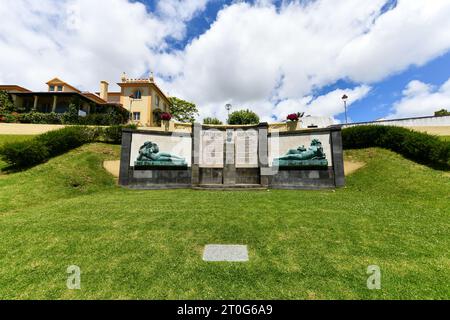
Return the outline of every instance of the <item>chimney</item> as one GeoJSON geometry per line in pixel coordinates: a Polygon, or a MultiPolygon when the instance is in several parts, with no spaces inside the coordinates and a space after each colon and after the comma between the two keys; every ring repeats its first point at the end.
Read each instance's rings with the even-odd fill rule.
{"type": "Polygon", "coordinates": [[[100,86],[100,98],[101,98],[106,101],[108,101],[108,86],[109,86],[108,82],[104,81],[101,81],[100,86]]]}

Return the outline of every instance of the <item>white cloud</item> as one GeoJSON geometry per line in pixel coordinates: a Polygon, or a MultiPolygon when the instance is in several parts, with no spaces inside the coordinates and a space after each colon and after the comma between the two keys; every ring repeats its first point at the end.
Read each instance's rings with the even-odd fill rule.
{"type": "Polygon", "coordinates": [[[197,1],[187,1],[180,7],[189,11],[189,15],[178,16],[169,12],[162,16],[150,13],[142,3],[123,0],[66,0],[62,1],[46,0],[37,1],[31,0],[1,0],[0,13],[2,20],[0,27],[0,82],[20,84],[36,90],[44,89],[44,82],[56,76],[85,90],[96,90],[101,79],[116,81],[125,70],[131,75],[137,77],[150,69],[154,69],[154,58],[167,47],[166,37],[180,38],[184,32],[184,22],[202,7],[190,4],[197,1]]]}
{"type": "MultiPolygon", "coordinates": [[[[221,105],[228,100],[239,101],[239,105],[250,105],[254,101],[272,102],[272,111],[265,107],[258,112],[267,117],[273,112],[280,118],[284,118],[287,109],[302,109],[312,92],[341,79],[345,79],[364,84],[374,83],[413,64],[421,65],[450,49],[450,34],[444,30],[450,30],[450,2],[437,0],[431,5],[423,1],[411,0],[399,1],[397,7],[382,15],[381,9],[387,2],[383,0],[370,1],[348,0],[339,2],[322,0],[306,4],[288,3],[278,10],[267,1],[254,6],[244,3],[237,3],[222,10],[209,30],[189,45],[177,57],[182,67],[182,74],[171,86],[171,90],[196,102],[208,110],[213,105],[221,105]],[[280,107],[272,101],[283,101],[280,107]]],[[[314,113],[334,116],[342,111],[339,98],[331,93],[324,93],[324,97],[318,98],[316,103],[323,101],[320,107],[309,110],[314,113]]],[[[216,113],[215,108],[204,113],[216,113]]]]}
{"type": "MultiPolygon", "coordinates": [[[[35,89],[43,89],[44,81],[57,76],[83,89],[97,90],[99,80],[117,80],[123,70],[135,78],[150,70],[155,72],[163,89],[198,104],[204,116],[214,115],[225,118],[224,103],[231,102],[235,107],[251,108],[267,120],[274,116],[283,119],[288,111],[304,109],[314,115],[335,116],[342,112],[341,94],[345,91],[353,101],[360,100],[368,94],[371,85],[394,73],[404,70],[411,65],[421,65],[450,50],[450,0],[435,0],[431,3],[420,0],[399,0],[397,6],[385,13],[381,11],[387,0],[350,0],[284,1],[279,9],[267,0],[256,1],[253,5],[237,1],[223,8],[208,30],[179,51],[169,50],[167,38],[183,39],[186,35],[186,23],[206,8],[207,0],[159,0],[154,13],[149,12],[142,3],[123,0],[41,0],[1,0],[0,11],[3,20],[0,26],[0,83],[16,83],[35,89]],[[312,94],[342,78],[356,83],[355,88],[322,93],[320,97],[312,98],[312,94]]],[[[420,90],[433,93],[431,89],[411,86],[410,90],[420,90]]]]}
{"type": "Polygon", "coordinates": [[[348,96],[349,98],[347,102],[348,110],[352,104],[366,97],[369,94],[371,87],[364,85],[351,89],[344,90],[338,89],[316,98],[310,96],[299,99],[288,99],[281,102],[276,106],[274,114],[279,116],[280,120],[285,118],[287,114],[299,112],[304,112],[308,115],[314,115],[328,117],[332,117],[345,111],[343,102],[341,99],[344,94],[348,96]]]}
{"type": "Polygon", "coordinates": [[[434,112],[443,108],[450,110],[450,78],[443,85],[437,88],[431,85],[415,80],[410,82],[404,90],[402,99],[393,105],[393,113],[387,118],[399,118],[419,116],[430,116],[434,114],[434,112]]]}

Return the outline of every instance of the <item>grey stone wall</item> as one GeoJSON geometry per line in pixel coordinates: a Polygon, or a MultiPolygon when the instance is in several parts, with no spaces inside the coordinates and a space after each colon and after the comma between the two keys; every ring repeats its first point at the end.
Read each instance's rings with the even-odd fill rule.
{"type": "Polygon", "coordinates": [[[331,188],[335,187],[335,184],[333,167],[329,167],[328,169],[320,170],[281,170],[276,173],[270,177],[269,182],[269,186],[273,188],[286,189],[294,189],[303,188],[310,189],[331,188]]]}
{"type": "MultiPolygon", "coordinates": [[[[200,138],[202,126],[197,124],[193,126],[192,143],[192,166],[185,169],[172,168],[149,170],[136,170],[130,166],[130,158],[132,135],[135,131],[141,134],[161,134],[161,132],[124,130],[122,140],[121,160],[119,181],[120,185],[132,188],[151,189],[183,188],[196,187],[204,185],[222,185],[226,187],[232,187],[236,185],[259,185],[270,188],[291,189],[315,189],[341,187],[345,185],[341,128],[337,126],[325,128],[287,132],[280,132],[279,135],[298,135],[316,132],[324,132],[329,133],[332,152],[332,166],[324,169],[298,169],[280,170],[269,166],[268,151],[268,139],[270,135],[267,124],[263,123],[256,127],[258,131],[258,168],[236,168],[235,161],[235,146],[234,141],[227,139],[224,146],[224,168],[202,168],[199,163],[200,138]]],[[[233,129],[227,128],[227,137],[230,137],[233,129]]]]}

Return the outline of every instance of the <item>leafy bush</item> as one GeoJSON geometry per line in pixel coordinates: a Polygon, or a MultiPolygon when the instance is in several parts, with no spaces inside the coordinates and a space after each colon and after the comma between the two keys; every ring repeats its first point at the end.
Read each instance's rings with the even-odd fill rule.
{"type": "Polygon", "coordinates": [[[24,113],[20,114],[16,117],[9,117],[5,116],[3,121],[36,124],[61,124],[84,125],[97,125],[101,126],[118,125],[128,122],[128,118],[123,118],[121,114],[117,112],[101,113],[96,113],[90,114],[84,117],[71,115],[66,113],[62,114],[58,113],[46,113],[32,112],[30,113],[24,113]]]}
{"type": "Polygon", "coordinates": [[[203,119],[203,124],[216,125],[221,125],[223,124],[222,121],[221,122],[218,118],[214,118],[208,117],[203,119]]]}
{"type": "Polygon", "coordinates": [[[400,127],[390,126],[384,126],[368,125],[366,126],[358,126],[347,128],[342,131],[343,143],[344,149],[356,149],[374,147],[380,147],[388,149],[398,153],[412,160],[435,168],[444,169],[450,168],[450,143],[439,139],[438,137],[400,127]]]}
{"type": "Polygon", "coordinates": [[[18,118],[18,114],[16,113],[10,113],[8,114],[7,114],[3,117],[3,121],[7,123],[13,123],[17,122],[18,118]]]}
{"type": "Polygon", "coordinates": [[[25,141],[15,142],[7,143],[0,148],[0,156],[4,161],[8,163],[12,166],[19,168],[23,168],[41,163],[48,159],[49,155],[48,148],[40,141],[27,142],[25,141]]]}
{"type": "Polygon", "coordinates": [[[92,128],[76,126],[72,127],[68,127],[58,130],[45,133],[27,141],[11,143],[7,143],[0,148],[0,157],[9,164],[14,167],[21,168],[33,166],[43,162],[53,157],[61,154],[90,142],[97,140],[99,136],[99,132],[97,128],[92,128]]]}
{"type": "Polygon", "coordinates": [[[438,111],[436,111],[434,115],[437,116],[450,116],[450,111],[449,111],[446,109],[442,109],[438,111]]]}
{"type": "Polygon", "coordinates": [[[138,127],[135,125],[115,125],[117,126],[112,126],[105,128],[104,129],[102,133],[103,138],[105,142],[116,144],[120,144],[122,139],[122,130],[125,129],[135,129],[138,127]]]}
{"type": "Polygon", "coordinates": [[[63,124],[78,124],[79,116],[78,114],[79,106],[76,106],[78,105],[74,103],[70,103],[69,106],[68,111],[63,114],[62,116],[62,120],[63,124]]]}
{"type": "Polygon", "coordinates": [[[259,117],[256,113],[252,111],[247,109],[248,110],[241,110],[235,111],[231,113],[228,120],[228,124],[237,125],[259,124],[259,117]]]}
{"type": "Polygon", "coordinates": [[[27,113],[19,114],[18,121],[18,122],[22,123],[41,124],[62,124],[62,114],[54,113],[46,113],[30,112],[32,113],[27,113]]]}
{"type": "Polygon", "coordinates": [[[14,104],[11,97],[9,93],[5,91],[0,91],[0,112],[1,114],[5,114],[13,112],[15,109],[14,104]]]}

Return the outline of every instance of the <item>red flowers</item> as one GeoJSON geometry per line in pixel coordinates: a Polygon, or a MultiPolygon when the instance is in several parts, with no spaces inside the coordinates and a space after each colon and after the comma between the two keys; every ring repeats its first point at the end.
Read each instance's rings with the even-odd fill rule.
{"type": "Polygon", "coordinates": [[[287,120],[292,121],[298,121],[299,119],[299,115],[295,113],[294,114],[290,114],[287,116],[287,120]]]}
{"type": "Polygon", "coordinates": [[[166,121],[170,121],[172,117],[172,115],[171,114],[167,112],[163,112],[162,114],[161,112],[160,119],[166,121]]]}

